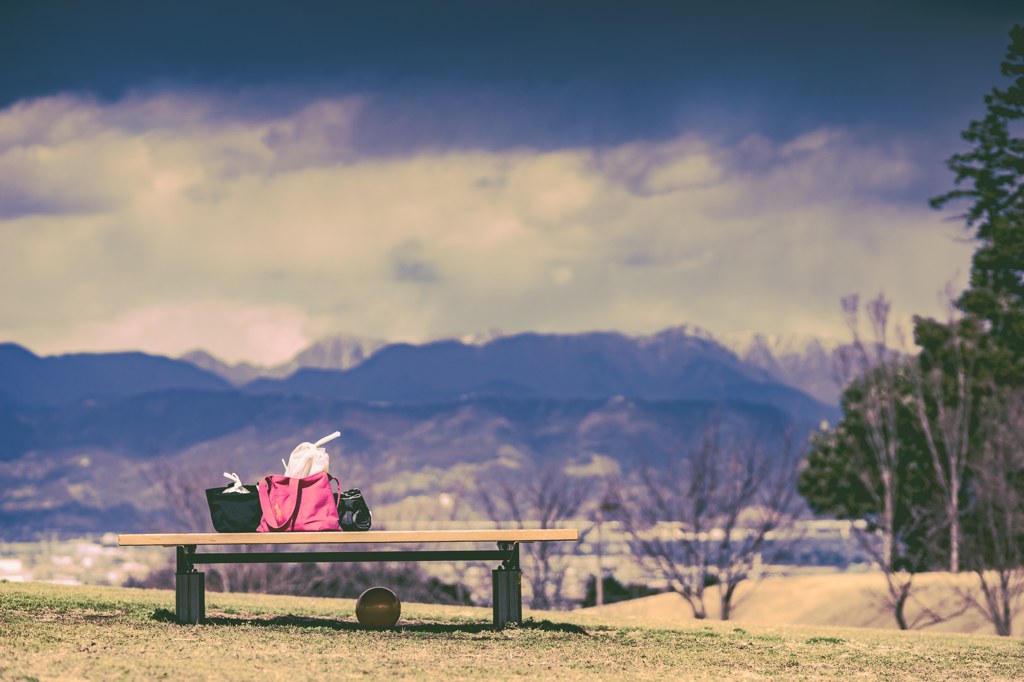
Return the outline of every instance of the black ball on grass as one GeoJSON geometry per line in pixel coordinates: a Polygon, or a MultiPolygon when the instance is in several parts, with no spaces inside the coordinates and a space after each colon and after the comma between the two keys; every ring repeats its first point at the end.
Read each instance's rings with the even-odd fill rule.
{"type": "Polygon", "coordinates": [[[379,629],[390,628],[396,624],[401,614],[401,604],[397,596],[390,589],[383,587],[372,587],[361,594],[357,600],[355,609],[358,622],[365,627],[379,629]]]}

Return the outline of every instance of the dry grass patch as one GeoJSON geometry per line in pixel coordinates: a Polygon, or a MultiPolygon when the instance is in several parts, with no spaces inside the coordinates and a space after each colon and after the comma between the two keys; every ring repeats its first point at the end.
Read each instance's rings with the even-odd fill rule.
{"type": "MultiPolygon", "coordinates": [[[[884,603],[886,598],[885,577],[876,572],[777,577],[742,583],[737,591],[731,622],[741,625],[814,625],[898,629],[891,610],[884,603]]],[[[977,577],[973,574],[926,573],[915,576],[911,601],[907,607],[907,615],[912,621],[924,606],[940,614],[959,614],[926,629],[931,632],[995,634],[994,626],[975,609],[962,610],[962,593],[970,593],[980,600],[977,577]]],[[[579,611],[579,623],[598,623],[609,621],[619,624],[671,627],[692,627],[696,622],[690,608],[679,594],[668,593],[579,611]]],[[[709,620],[718,620],[717,594],[713,589],[709,592],[708,611],[709,620]]]]}

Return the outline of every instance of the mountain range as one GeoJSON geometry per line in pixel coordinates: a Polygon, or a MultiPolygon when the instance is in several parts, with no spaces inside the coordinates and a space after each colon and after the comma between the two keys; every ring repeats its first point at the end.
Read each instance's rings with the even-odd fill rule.
{"type": "MultiPolygon", "coordinates": [[[[749,332],[737,332],[716,336],[696,326],[681,326],[650,336],[633,339],[640,345],[666,345],[665,340],[670,338],[701,340],[730,351],[746,366],[763,370],[768,378],[800,390],[827,404],[837,404],[841,390],[834,373],[835,355],[841,345],[834,340],[805,335],[778,336],[749,332]]],[[[338,335],[318,340],[286,362],[271,366],[261,366],[245,363],[229,364],[203,351],[192,351],[181,358],[226,380],[237,387],[261,379],[286,379],[302,369],[349,370],[371,358],[375,353],[392,345],[378,339],[347,335],[338,335]]],[[[506,336],[496,328],[455,339],[441,339],[426,345],[452,344],[485,349],[496,343],[501,346],[518,336],[506,336]]],[[[607,338],[629,339],[620,335],[604,334],[607,338]]]]}
{"type": "Polygon", "coordinates": [[[7,493],[0,503],[0,539],[28,538],[48,533],[182,528],[182,510],[202,511],[190,524],[200,526],[206,509],[201,489],[225,484],[220,472],[238,472],[247,482],[277,471],[294,446],[340,429],[344,437],[331,446],[333,471],[346,483],[365,489],[381,510],[375,518],[396,523],[418,505],[431,509],[440,492],[472,497],[471,490],[489,477],[570,464],[577,471],[629,472],[658,462],[697,441],[712,420],[760,434],[768,442],[781,443],[785,433],[801,439],[823,419],[836,419],[839,409],[777,379],[772,370],[742,357],[707,335],[683,327],[640,338],[615,333],[490,335],[473,343],[447,339],[420,345],[387,344],[350,337],[319,344],[292,360],[298,369],[276,377],[263,369],[246,382],[224,376],[232,368],[195,353],[182,360],[138,353],[86,354],[40,357],[15,344],[0,344],[0,481],[7,493]],[[191,495],[186,501],[174,498],[173,491],[191,495]]]}
{"type": "Polygon", "coordinates": [[[0,344],[0,401],[36,406],[59,406],[97,395],[130,395],[172,388],[188,388],[208,390],[228,389],[230,384],[221,377],[179,360],[137,352],[125,353],[88,353],[41,357],[16,344],[0,344]]]}
{"type": "Polygon", "coordinates": [[[842,389],[841,383],[837,377],[837,362],[839,354],[845,346],[836,340],[806,335],[794,335],[786,336],[762,334],[754,332],[735,332],[717,337],[716,341],[733,352],[745,363],[764,370],[775,380],[799,389],[828,404],[838,404],[842,389]]]}

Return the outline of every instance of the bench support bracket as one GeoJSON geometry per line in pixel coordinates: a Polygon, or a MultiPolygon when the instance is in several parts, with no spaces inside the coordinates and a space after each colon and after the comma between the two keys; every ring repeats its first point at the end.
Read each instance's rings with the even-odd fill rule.
{"type": "Polygon", "coordinates": [[[205,577],[203,573],[196,571],[194,564],[195,554],[195,545],[177,547],[176,555],[177,561],[175,580],[176,602],[176,621],[183,624],[195,624],[205,618],[205,577]]]}
{"type": "Polygon", "coordinates": [[[508,623],[522,624],[522,599],[521,586],[522,574],[519,564],[519,543],[498,542],[499,550],[506,554],[500,567],[492,570],[493,592],[493,619],[494,627],[498,629],[504,628],[508,623]]]}

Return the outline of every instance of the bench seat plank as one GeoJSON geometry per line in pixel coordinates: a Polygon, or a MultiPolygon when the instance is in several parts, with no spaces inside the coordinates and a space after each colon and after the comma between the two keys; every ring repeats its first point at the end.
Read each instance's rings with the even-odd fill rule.
{"type": "Polygon", "coordinates": [[[232,533],[122,534],[118,536],[118,546],[161,546],[166,547],[196,545],[303,544],[373,544],[388,543],[503,542],[572,541],[579,540],[579,529],[489,529],[485,530],[446,530],[424,531],[411,530],[346,532],[329,531],[323,532],[232,533]]]}

